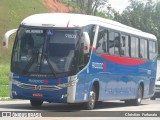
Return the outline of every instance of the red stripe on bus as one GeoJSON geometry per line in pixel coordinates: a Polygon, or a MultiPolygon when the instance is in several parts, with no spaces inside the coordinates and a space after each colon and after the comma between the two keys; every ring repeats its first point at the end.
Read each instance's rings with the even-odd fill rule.
{"type": "Polygon", "coordinates": [[[106,71],[107,67],[107,65],[105,61],[104,64],[103,70],[106,71]]]}
{"type": "Polygon", "coordinates": [[[128,58],[117,56],[108,55],[104,54],[100,54],[101,57],[105,59],[118,64],[127,65],[138,65],[143,64],[147,62],[147,60],[143,60],[135,58],[128,58]]]}

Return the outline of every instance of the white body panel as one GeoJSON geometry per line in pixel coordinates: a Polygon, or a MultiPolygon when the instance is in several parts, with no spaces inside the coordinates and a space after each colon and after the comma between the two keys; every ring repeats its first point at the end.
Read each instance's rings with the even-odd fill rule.
{"type": "Polygon", "coordinates": [[[134,28],[121,24],[121,23],[106,19],[94,16],[84,15],[78,14],[60,13],[47,13],[43,14],[38,14],[30,16],[25,19],[21,22],[21,25],[29,26],[46,27],[58,27],[69,28],[78,27],[82,27],[89,24],[95,24],[107,27],[107,28],[114,29],[124,32],[125,32],[136,35],[143,37],[146,37],[152,39],[156,39],[156,37],[154,35],[140,31],[140,30],[134,28]]]}

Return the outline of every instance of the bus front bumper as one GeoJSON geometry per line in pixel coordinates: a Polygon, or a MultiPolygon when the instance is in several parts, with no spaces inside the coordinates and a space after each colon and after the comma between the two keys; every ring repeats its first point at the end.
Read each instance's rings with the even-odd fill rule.
{"type": "Polygon", "coordinates": [[[37,85],[21,83],[21,82],[14,80],[12,80],[10,84],[11,86],[11,98],[16,99],[23,99],[34,100],[38,100],[50,102],[61,103],[73,103],[75,102],[75,98],[77,82],[77,77],[69,77],[68,82],[69,83],[64,83],[56,85],[37,85]]]}

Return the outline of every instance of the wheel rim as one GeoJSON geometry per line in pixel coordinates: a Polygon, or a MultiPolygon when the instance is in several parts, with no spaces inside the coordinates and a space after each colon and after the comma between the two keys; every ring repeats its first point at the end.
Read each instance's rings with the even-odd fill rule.
{"type": "Polygon", "coordinates": [[[139,104],[140,102],[141,104],[142,96],[142,88],[140,87],[138,91],[138,100],[137,98],[139,104]]]}
{"type": "Polygon", "coordinates": [[[96,92],[92,91],[91,90],[90,95],[89,105],[92,109],[94,107],[95,101],[95,93],[96,92]]]}

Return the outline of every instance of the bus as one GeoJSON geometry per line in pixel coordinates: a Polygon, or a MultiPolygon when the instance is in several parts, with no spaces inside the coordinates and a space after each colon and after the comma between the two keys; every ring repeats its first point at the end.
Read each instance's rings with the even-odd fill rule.
{"type": "Polygon", "coordinates": [[[9,30],[4,36],[3,45],[6,49],[8,46],[8,41],[11,34],[16,33],[16,35],[13,47],[11,61],[10,84],[11,98],[16,99],[23,99],[30,100],[31,105],[34,107],[40,107],[44,101],[51,103],[82,103],[85,109],[94,109],[97,102],[100,102],[110,100],[120,100],[129,105],[140,105],[143,98],[151,98],[154,94],[154,89],[156,76],[157,56],[157,40],[155,36],[137,29],[124,25],[118,22],[94,16],[65,13],[46,13],[42,14],[35,14],[24,19],[21,23],[18,29],[9,30]]]}

